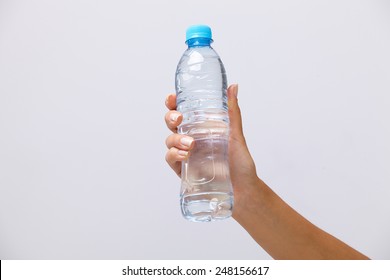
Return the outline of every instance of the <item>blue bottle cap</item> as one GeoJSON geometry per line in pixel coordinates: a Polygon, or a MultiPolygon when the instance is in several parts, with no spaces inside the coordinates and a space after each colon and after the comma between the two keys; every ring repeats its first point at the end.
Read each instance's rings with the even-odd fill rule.
{"type": "Polygon", "coordinates": [[[193,25],[189,27],[188,28],[186,32],[186,42],[191,39],[196,38],[203,38],[210,39],[212,42],[212,34],[211,29],[209,26],[205,25],[193,25]]]}

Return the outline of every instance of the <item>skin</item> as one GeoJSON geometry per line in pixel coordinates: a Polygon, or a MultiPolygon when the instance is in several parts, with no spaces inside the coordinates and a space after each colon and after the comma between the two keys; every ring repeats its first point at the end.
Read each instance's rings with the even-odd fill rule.
{"type": "MultiPolygon", "coordinates": [[[[275,259],[368,259],[366,256],[314,225],[294,210],[257,176],[255,164],[249,152],[243,132],[241,115],[237,97],[238,91],[238,85],[232,85],[227,89],[228,101],[228,110],[230,121],[229,150],[229,164],[231,179],[234,191],[235,203],[233,211],[233,217],[252,237],[255,241],[275,259]]],[[[177,126],[182,122],[182,115],[176,111],[176,95],[171,94],[166,97],[165,104],[169,110],[164,117],[168,128],[174,133],[167,137],[166,142],[168,149],[165,160],[180,178],[181,172],[181,162],[187,158],[194,145],[192,137],[177,134],[177,126]]]]}

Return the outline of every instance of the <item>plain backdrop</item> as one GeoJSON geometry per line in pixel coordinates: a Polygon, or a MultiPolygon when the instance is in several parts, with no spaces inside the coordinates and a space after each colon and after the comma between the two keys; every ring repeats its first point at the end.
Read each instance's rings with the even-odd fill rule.
{"type": "Polygon", "coordinates": [[[185,48],[185,29],[192,24],[209,24],[212,28],[215,41],[213,45],[225,64],[229,83],[239,83],[239,99],[243,117],[244,131],[259,174],[283,199],[313,223],[374,259],[390,259],[390,2],[385,0],[277,1],[236,1],[218,0],[176,1],[74,0],[60,1],[0,0],[0,259],[270,259],[269,255],[232,219],[213,223],[191,223],[181,217],[179,202],[180,181],[165,162],[165,138],[170,134],[164,123],[166,94],[174,91],[174,75],[177,63],[185,48]]]}

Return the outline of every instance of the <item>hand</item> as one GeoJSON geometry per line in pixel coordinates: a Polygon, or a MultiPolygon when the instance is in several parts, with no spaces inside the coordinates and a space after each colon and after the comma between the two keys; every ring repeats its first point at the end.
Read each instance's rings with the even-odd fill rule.
{"type": "Polygon", "coordinates": [[[165,116],[165,121],[168,128],[174,133],[167,137],[166,142],[167,148],[169,149],[167,153],[165,158],[167,162],[179,177],[181,177],[181,162],[188,158],[189,152],[194,146],[194,140],[191,136],[181,135],[177,133],[177,128],[181,123],[183,118],[181,113],[175,110],[176,108],[176,95],[171,94],[166,97],[165,104],[170,111],[167,112],[165,116]]]}
{"type": "MultiPolygon", "coordinates": [[[[240,206],[249,202],[248,197],[252,187],[255,186],[259,179],[256,174],[256,170],[255,165],[247,147],[243,132],[242,125],[241,114],[237,99],[238,89],[238,85],[230,85],[227,91],[228,101],[228,110],[230,122],[229,143],[228,154],[229,152],[229,166],[231,179],[233,187],[235,204],[233,208],[233,218],[240,209],[240,206]]],[[[181,162],[189,156],[190,152],[194,145],[194,139],[188,136],[177,134],[177,128],[182,121],[183,117],[176,109],[176,95],[171,94],[167,96],[165,103],[169,110],[165,116],[165,120],[168,128],[174,133],[167,137],[166,144],[169,150],[166,154],[166,161],[180,178],[181,172],[181,162]]]]}
{"type": "MultiPolygon", "coordinates": [[[[367,259],[367,257],[341,241],[312,224],[292,208],[268,187],[262,180],[257,177],[255,165],[247,147],[243,133],[240,109],[237,101],[238,85],[232,85],[227,89],[228,101],[228,110],[230,122],[229,145],[228,149],[230,174],[234,192],[234,198],[233,217],[253,238],[256,242],[272,256],[277,259],[367,259]]],[[[166,155],[166,161],[180,177],[181,171],[181,162],[187,158],[194,144],[194,140],[190,137],[177,134],[177,127],[182,121],[182,115],[176,111],[176,95],[169,95],[166,100],[166,105],[170,111],[166,114],[165,119],[167,126],[174,133],[167,138],[166,143],[169,150],[166,155]]]]}

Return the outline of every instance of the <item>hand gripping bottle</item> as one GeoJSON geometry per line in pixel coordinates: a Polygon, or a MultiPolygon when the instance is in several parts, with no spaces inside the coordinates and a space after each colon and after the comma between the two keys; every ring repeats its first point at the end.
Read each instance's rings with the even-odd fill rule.
{"type": "Polygon", "coordinates": [[[177,110],[183,114],[183,120],[178,129],[178,133],[193,137],[195,141],[194,147],[191,151],[187,160],[182,162],[181,177],[181,192],[180,196],[182,213],[185,218],[191,221],[214,221],[231,217],[233,204],[233,191],[229,173],[228,154],[229,123],[227,101],[227,80],[224,66],[219,56],[210,45],[213,41],[210,27],[203,25],[196,25],[188,28],[186,34],[186,43],[188,47],[179,61],[176,72],[177,110]]]}

